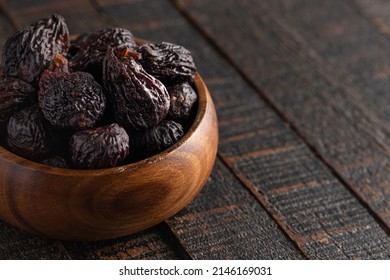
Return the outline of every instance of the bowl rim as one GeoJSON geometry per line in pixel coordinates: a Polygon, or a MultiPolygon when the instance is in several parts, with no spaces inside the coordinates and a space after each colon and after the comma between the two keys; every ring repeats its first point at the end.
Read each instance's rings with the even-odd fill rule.
{"type": "Polygon", "coordinates": [[[64,176],[98,176],[118,173],[135,170],[166,158],[189,140],[197,129],[204,117],[206,112],[208,91],[203,80],[198,72],[196,72],[193,85],[194,84],[198,95],[197,110],[195,117],[192,124],[182,138],[173,145],[159,153],[147,158],[128,164],[109,168],[95,169],[68,169],[50,166],[24,158],[8,150],[2,146],[0,146],[0,157],[4,160],[27,169],[30,169],[41,172],[64,176]]]}

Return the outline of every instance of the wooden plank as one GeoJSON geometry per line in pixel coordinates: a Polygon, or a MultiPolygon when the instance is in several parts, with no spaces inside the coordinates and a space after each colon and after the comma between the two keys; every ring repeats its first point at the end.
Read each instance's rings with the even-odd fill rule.
{"type": "Polygon", "coordinates": [[[245,189],[240,183],[223,165],[221,161],[217,160],[214,170],[206,185],[199,195],[189,206],[167,221],[169,225],[193,259],[302,259],[303,257],[282,233],[267,213],[259,204],[245,189]]]}
{"type": "Polygon", "coordinates": [[[290,1],[287,5],[286,1],[268,1],[258,6],[254,0],[249,4],[252,9],[268,11],[277,17],[284,17],[278,23],[280,28],[289,33],[300,46],[301,52],[297,51],[296,54],[302,56],[305,63],[309,65],[309,59],[320,74],[324,76],[333,84],[339,84],[342,89],[341,96],[358,110],[367,118],[367,124],[361,125],[360,129],[365,130],[374,136],[378,142],[388,149],[390,142],[389,138],[390,134],[390,96],[386,90],[390,85],[390,78],[386,77],[390,64],[387,59],[390,54],[388,48],[390,44],[384,37],[359,14],[339,0],[325,1],[316,1],[298,0],[290,1]],[[305,58],[303,53],[305,49],[311,51],[309,56],[305,58]],[[296,14],[308,15],[297,20],[296,14]],[[375,125],[378,131],[369,127],[370,123],[375,125]]]}
{"type": "Polygon", "coordinates": [[[268,215],[231,174],[225,169],[219,160],[210,179],[198,197],[185,209],[167,221],[170,228],[174,229],[175,237],[167,226],[163,224],[158,225],[159,232],[163,232],[165,243],[161,244],[155,234],[151,234],[152,229],[128,237],[102,242],[86,242],[66,243],[65,245],[72,258],[79,259],[182,259],[190,258],[213,259],[295,259],[303,257],[277,228],[268,215]],[[181,236],[192,235],[191,243],[187,243],[189,239],[181,236]],[[244,233],[244,238],[234,233],[238,231],[244,233]],[[181,242],[181,247],[176,242],[177,236],[181,242]],[[218,198],[211,202],[210,197],[218,198]],[[187,250],[189,255],[184,254],[187,250]],[[172,248],[173,243],[176,247],[172,248]]]}
{"type": "Polygon", "coordinates": [[[308,257],[316,259],[369,258],[388,258],[390,250],[389,238],[386,234],[364,208],[340,183],[333,175],[286,126],[264,107],[248,97],[242,92],[251,92],[246,88],[239,88],[235,80],[227,83],[217,91],[211,83],[212,92],[218,94],[216,100],[220,96],[229,100],[227,108],[217,109],[219,113],[221,134],[228,130],[226,139],[221,139],[220,154],[233,169],[244,184],[260,194],[256,195],[308,257]],[[250,122],[256,128],[255,133],[247,128],[250,122]],[[256,116],[253,112],[258,112],[256,116]],[[251,117],[241,117],[247,115],[251,117]]]}
{"type": "Polygon", "coordinates": [[[53,260],[70,259],[68,252],[64,248],[61,242],[40,237],[27,233],[5,223],[0,220],[0,259],[7,260],[30,260],[51,259],[53,260]]]}
{"type": "Polygon", "coordinates": [[[2,5],[12,17],[13,20],[18,27],[20,29],[42,18],[47,17],[54,13],[61,14],[65,19],[71,34],[80,34],[84,32],[89,32],[96,31],[111,25],[106,21],[104,16],[100,14],[91,4],[89,0],[75,0],[55,1],[45,0],[23,1],[3,0],[2,5]]]}
{"type": "MultiPolygon", "coordinates": [[[[133,236],[133,235],[116,240],[87,243],[65,243],[71,257],[78,258],[121,258],[125,259],[134,258],[186,258],[185,252],[181,253],[176,249],[178,245],[177,241],[173,238],[167,238],[166,230],[161,227],[156,227],[133,236]],[[150,242],[151,245],[146,245],[150,242]]],[[[38,1],[2,1],[3,7],[7,10],[18,26],[24,26],[36,20],[47,16],[54,12],[62,14],[66,20],[71,32],[78,33],[95,30],[110,26],[110,23],[104,22],[104,16],[100,15],[96,9],[87,0],[57,2],[42,0],[38,1]]],[[[63,247],[62,243],[54,241],[49,241],[17,231],[13,232],[11,227],[2,223],[0,229],[0,257],[16,259],[21,258],[61,258],[62,255],[69,257],[63,247]],[[19,246],[18,249],[12,248],[15,244],[19,246]]],[[[0,30],[5,29],[7,25],[1,25],[0,30]]],[[[7,32],[4,36],[8,36],[12,32],[7,32]]],[[[0,38],[3,38],[3,33],[0,33],[0,38]]]]}
{"type": "Polygon", "coordinates": [[[182,22],[182,18],[176,14],[170,5],[164,1],[148,1],[140,0],[142,1],[110,0],[96,0],[97,5],[101,11],[109,17],[116,25],[126,27],[136,36],[139,37],[154,41],[161,41],[168,40],[171,38],[179,39],[181,34],[177,33],[182,31],[176,28],[178,24],[182,22]],[[170,29],[171,34],[160,33],[162,29],[170,29]],[[157,13],[155,12],[161,8],[166,9],[157,13]]]}
{"type": "Polygon", "coordinates": [[[162,223],[150,229],[128,236],[111,240],[90,242],[64,242],[65,247],[73,259],[83,259],[90,260],[94,259],[107,260],[130,259],[139,259],[143,260],[152,259],[188,259],[188,256],[184,250],[180,247],[175,238],[169,231],[164,223],[162,223]]]}
{"type": "MultiPolygon", "coordinates": [[[[98,1],[103,10],[120,25],[130,29],[138,36],[153,41],[165,40],[184,45],[194,53],[195,61],[211,92],[216,105],[219,119],[220,139],[219,155],[266,208],[274,218],[309,258],[389,258],[390,241],[386,233],[360,203],[318,159],[305,144],[263,100],[259,98],[257,93],[226,60],[225,60],[169,5],[162,1],[138,1],[126,3],[122,1],[98,1]],[[353,209],[353,216],[347,209],[353,209]]],[[[202,254],[207,250],[188,229],[183,229],[184,223],[175,224],[179,220],[184,222],[186,217],[201,219],[206,203],[212,203],[209,198],[192,206],[169,221],[173,231],[194,258],[202,258],[202,254]],[[188,209],[196,212],[189,215],[188,209]]],[[[211,6],[205,0],[201,18],[217,22],[231,14],[225,14],[226,9],[222,9],[217,17],[208,18],[208,9],[213,12],[224,6],[221,2],[211,6]]],[[[213,238],[222,241],[219,229],[208,225],[205,239],[213,238]]],[[[197,224],[202,224],[212,217],[208,217],[202,221],[197,224]]],[[[273,68],[269,68],[270,73],[278,72],[273,68]]],[[[232,192],[230,191],[224,195],[225,200],[232,192]]],[[[245,45],[241,39],[241,47],[245,45]]],[[[217,250],[225,250],[217,246],[217,250]]],[[[246,232],[239,231],[238,235],[246,232]]]]}
{"type": "Polygon", "coordinates": [[[368,18],[380,32],[384,34],[388,39],[390,36],[390,20],[389,16],[390,12],[390,2],[386,0],[343,0],[347,3],[359,13],[368,18]]]}
{"type": "MultiPolygon", "coordinates": [[[[217,1],[212,7],[205,1],[184,1],[177,4],[219,48],[239,70],[259,90],[262,97],[272,104],[305,140],[357,195],[389,228],[390,224],[390,175],[389,154],[390,144],[388,114],[389,94],[372,86],[377,82],[372,75],[377,63],[383,68],[386,64],[390,45],[375,30],[366,27],[362,41],[358,38],[359,30],[354,30],[352,39],[348,37],[353,26],[366,26],[366,22],[350,9],[336,1],[231,1],[217,1]],[[368,44],[369,38],[379,45],[368,44]],[[345,58],[338,55],[339,51],[345,54],[345,58]],[[365,52],[366,42],[368,48],[365,52]]],[[[385,84],[390,82],[386,77],[385,84]]]]}
{"type": "Polygon", "coordinates": [[[1,49],[7,39],[14,31],[14,30],[11,24],[6,18],[4,14],[0,13],[0,47],[1,49]]]}
{"type": "MultiPolygon", "coordinates": [[[[247,191],[233,178],[231,173],[218,162],[217,163],[210,179],[201,193],[187,208],[171,219],[167,221],[177,238],[193,259],[222,259],[226,258],[251,259],[268,259],[273,258],[294,259],[303,257],[290,241],[284,237],[277,225],[268,217],[266,213],[247,191]]],[[[114,19],[118,25],[128,28],[137,36],[150,40],[178,42],[181,37],[185,39],[181,42],[187,46],[189,33],[183,37],[188,30],[188,26],[183,29],[178,26],[185,24],[178,13],[169,4],[162,1],[148,1],[127,3],[110,1],[105,3],[99,2],[103,10],[114,19]],[[149,11],[148,13],[139,13],[140,10],[149,11]],[[164,9],[164,13],[159,12],[164,9]]],[[[206,47],[201,38],[195,37],[200,43],[197,47],[204,49],[206,53],[210,52],[210,48],[206,47]]],[[[206,61],[208,56],[200,55],[206,61]]],[[[222,68],[214,67],[217,72],[222,68]]]]}

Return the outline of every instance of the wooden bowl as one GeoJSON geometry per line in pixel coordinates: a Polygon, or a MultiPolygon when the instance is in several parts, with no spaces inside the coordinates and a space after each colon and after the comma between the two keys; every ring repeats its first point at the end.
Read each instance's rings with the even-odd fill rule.
{"type": "Polygon", "coordinates": [[[216,112],[210,95],[201,77],[197,75],[195,79],[195,86],[199,95],[198,110],[193,124],[183,138],[167,150],[147,159],[127,165],[113,168],[96,170],[70,170],[52,167],[23,159],[0,146],[0,219],[26,231],[61,240],[98,240],[114,238],[137,232],[157,224],[172,216],[188,204],[198,193],[204,185],[211,172],[215,160],[218,142],[218,134],[216,112]]]}

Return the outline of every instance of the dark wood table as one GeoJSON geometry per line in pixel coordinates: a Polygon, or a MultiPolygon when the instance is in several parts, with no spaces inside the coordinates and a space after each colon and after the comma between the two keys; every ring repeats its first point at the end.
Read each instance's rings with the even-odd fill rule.
{"type": "Polygon", "coordinates": [[[0,258],[5,259],[390,259],[390,1],[380,0],[261,0],[218,0],[214,1],[198,0],[179,1],[83,0],[52,1],[42,0],[1,0],[0,5],[0,45],[16,30],[55,12],[65,17],[72,34],[94,31],[110,26],[120,26],[131,30],[135,36],[154,41],[168,41],[183,45],[192,51],[199,71],[206,81],[215,103],[219,120],[220,144],[214,169],[204,189],[189,206],[168,220],[143,232],[113,240],[94,242],[64,242],[37,237],[0,222],[0,258]]]}

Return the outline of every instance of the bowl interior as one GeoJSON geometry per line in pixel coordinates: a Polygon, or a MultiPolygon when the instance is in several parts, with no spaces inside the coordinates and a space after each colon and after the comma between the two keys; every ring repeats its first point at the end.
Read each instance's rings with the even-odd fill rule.
{"type": "Polygon", "coordinates": [[[111,168],[90,170],[63,169],[35,162],[21,157],[0,146],[0,219],[27,231],[57,239],[72,240],[98,240],[114,238],[130,234],[150,227],[169,218],[186,206],[201,190],[209,177],[215,160],[218,143],[217,117],[211,97],[200,75],[196,73],[194,85],[198,98],[191,125],[181,139],[167,149],[151,157],[132,163],[111,168]]]}
{"type": "Polygon", "coordinates": [[[206,89],[203,81],[199,74],[197,73],[194,80],[194,84],[198,95],[198,101],[195,105],[197,105],[195,117],[191,125],[182,138],[173,145],[165,150],[157,154],[142,160],[125,165],[121,165],[116,167],[90,170],[68,169],[53,167],[26,159],[13,153],[0,145],[0,157],[6,160],[23,166],[29,168],[39,170],[50,173],[75,176],[75,175],[84,176],[99,176],[103,174],[113,173],[117,173],[125,171],[129,171],[145,164],[150,164],[167,156],[174,150],[176,149],[188,140],[196,129],[204,116],[207,103],[206,93],[206,89]]]}

